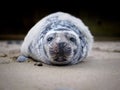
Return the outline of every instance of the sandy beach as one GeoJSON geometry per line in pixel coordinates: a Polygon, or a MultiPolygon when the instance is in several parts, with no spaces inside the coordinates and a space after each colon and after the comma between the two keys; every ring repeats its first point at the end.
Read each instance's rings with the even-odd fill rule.
{"type": "Polygon", "coordinates": [[[104,41],[100,41],[102,42],[97,41],[94,43],[93,48],[91,52],[87,58],[82,62],[78,64],[69,66],[52,66],[44,64],[41,67],[34,64],[37,63],[31,60],[27,62],[22,63],[16,62],[16,58],[20,55],[20,48],[22,41],[0,41],[0,90],[120,90],[120,42],[115,41],[117,42],[109,41],[110,42],[104,41]]]}

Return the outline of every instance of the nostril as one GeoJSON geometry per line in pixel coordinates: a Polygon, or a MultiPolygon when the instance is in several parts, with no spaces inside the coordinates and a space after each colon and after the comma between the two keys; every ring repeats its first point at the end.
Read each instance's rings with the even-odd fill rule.
{"type": "Polygon", "coordinates": [[[58,54],[63,55],[64,55],[65,43],[63,42],[61,42],[58,44],[59,50],[58,54]]]}
{"type": "Polygon", "coordinates": [[[65,42],[61,42],[58,44],[59,48],[63,49],[61,48],[63,48],[67,45],[66,44],[65,42]]]}
{"type": "Polygon", "coordinates": [[[69,47],[65,49],[65,50],[70,52],[71,50],[71,48],[69,47]]]}

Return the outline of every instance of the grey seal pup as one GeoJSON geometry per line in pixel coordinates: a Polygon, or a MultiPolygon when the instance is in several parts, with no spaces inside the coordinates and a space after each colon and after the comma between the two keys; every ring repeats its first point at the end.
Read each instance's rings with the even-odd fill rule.
{"type": "Polygon", "coordinates": [[[39,21],[32,27],[26,36],[22,44],[21,49],[21,54],[18,58],[17,61],[22,62],[28,59],[29,57],[37,61],[39,61],[47,64],[60,65],[72,64],[76,64],[85,59],[90,51],[92,47],[93,39],[93,37],[90,31],[86,25],[78,18],[67,13],[63,12],[55,12],[45,17],[39,21]]]}

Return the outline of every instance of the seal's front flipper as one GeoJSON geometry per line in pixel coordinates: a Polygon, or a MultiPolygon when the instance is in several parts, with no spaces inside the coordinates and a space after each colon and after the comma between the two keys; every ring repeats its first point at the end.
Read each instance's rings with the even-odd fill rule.
{"type": "Polygon", "coordinates": [[[29,58],[25,56],[22,55],[17,58],[17,62],[24,62],[28,60],[29,58]]]}

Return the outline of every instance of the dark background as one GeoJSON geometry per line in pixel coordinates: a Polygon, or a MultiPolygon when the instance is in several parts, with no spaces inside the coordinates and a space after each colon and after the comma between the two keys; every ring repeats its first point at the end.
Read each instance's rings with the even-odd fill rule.
{"type": "Polygon", "coordinates": [[[5,1],[0,3],[0,39],[23,39],[24,37],[32,26],[38,21],[45,16],[51,13],[58,12],[56,11],[61,11],[69,13],[79,18],[81,18],[84,23],[88,26],[92,33],[95,37],[119,38],[120,36],[120,16],[119,12],[120,12],[119,6],[119,2],[113,1],[91,1],[83,0],[85,1],[66,0],[58,0],[52,1],[54,0],[33,1],[19,1],[15,0],[17,1],[5,1]]]}

